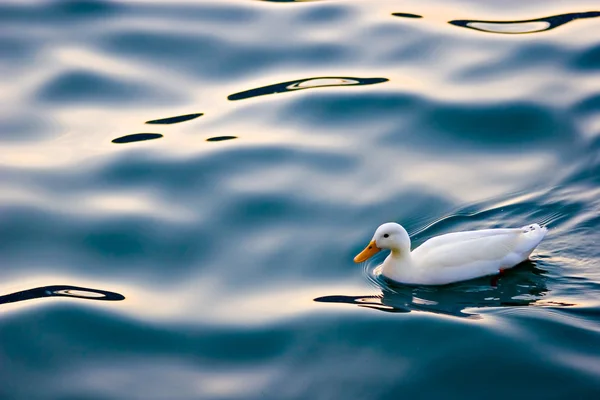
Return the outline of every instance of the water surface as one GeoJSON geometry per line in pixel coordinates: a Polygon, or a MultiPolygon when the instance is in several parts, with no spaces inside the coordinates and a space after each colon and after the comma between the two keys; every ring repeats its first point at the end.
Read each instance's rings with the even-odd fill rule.
{"type": "Polygon", "coordinates": [[[600,144],[600,48],[598,2],[588,1],[341,1],[57,1],[42,0],[29,2],[9,1],[0,4],[1,101],[0,122],[0,399],[272,399],[523,398],[597,398],[600,394],[600,144]],[[409,287],[385,282],[375,272],[382,255],[359,267],[352,262],[380,223],[396,220],[407,228],[415,246],[435,235],[460,230],[545,224],[550,231],[530,261],[504,275],[439,288],[409,287]]]}

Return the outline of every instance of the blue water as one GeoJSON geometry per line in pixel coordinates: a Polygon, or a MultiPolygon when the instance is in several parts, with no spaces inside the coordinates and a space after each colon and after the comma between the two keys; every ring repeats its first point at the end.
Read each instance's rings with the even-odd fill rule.
{"type": "Polygon", "coordinates": [[[0,399],[197,399],[600,398],[600,4],[595,0],[483,1],[257,1],[253,0],[165,2],[11,0],[0,3],[0,353],[0,399]],[[501,276],[435,288],[392,285],[373,272],[381,256],[360,267],[352,262],[378,225],[389,220],[405,225],[416,246],[433,235],[460,230],[545,223],[550,231],[530,261],[501,276]]]}

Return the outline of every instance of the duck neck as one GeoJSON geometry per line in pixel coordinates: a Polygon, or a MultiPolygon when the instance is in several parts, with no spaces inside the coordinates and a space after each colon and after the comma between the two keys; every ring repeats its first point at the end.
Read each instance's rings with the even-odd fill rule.
{"type": "Polygon", "coordinates": [[[382,272],[384,276],[395,281],[409,283],[416,272],[412,260],[410,249],[393,249],[384,262],[382,272]]]}

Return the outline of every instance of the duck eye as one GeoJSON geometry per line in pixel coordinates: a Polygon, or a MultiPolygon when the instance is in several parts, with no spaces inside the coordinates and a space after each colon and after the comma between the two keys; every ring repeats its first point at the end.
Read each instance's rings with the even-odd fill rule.
{"type": "Polygon", "coordinates": [[[385,237],[383,238],[388,238],[389,237],[389,233],[388,235],[387,233],[383,235],[385,237]]]}

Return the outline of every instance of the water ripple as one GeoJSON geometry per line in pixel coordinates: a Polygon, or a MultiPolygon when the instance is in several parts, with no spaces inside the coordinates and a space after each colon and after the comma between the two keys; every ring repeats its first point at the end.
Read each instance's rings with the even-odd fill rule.
{"type": "MultiPolygon", "coordinates": [[[[59,74],[40,88],[36,94],[37,99],[45,103],[52,104],[62,103],[79,105],[83,103],[97,104],[102,103],[127,103],[138,102],[141,97],[146,101],[158,98],[158,93],[150,87],[142,84],[103,75],[90,71],[74,70],[59,74]]],[[[163,92],[160,96],[164,102],[168,97],[171,101],[175,98],[163,92]]]]}

